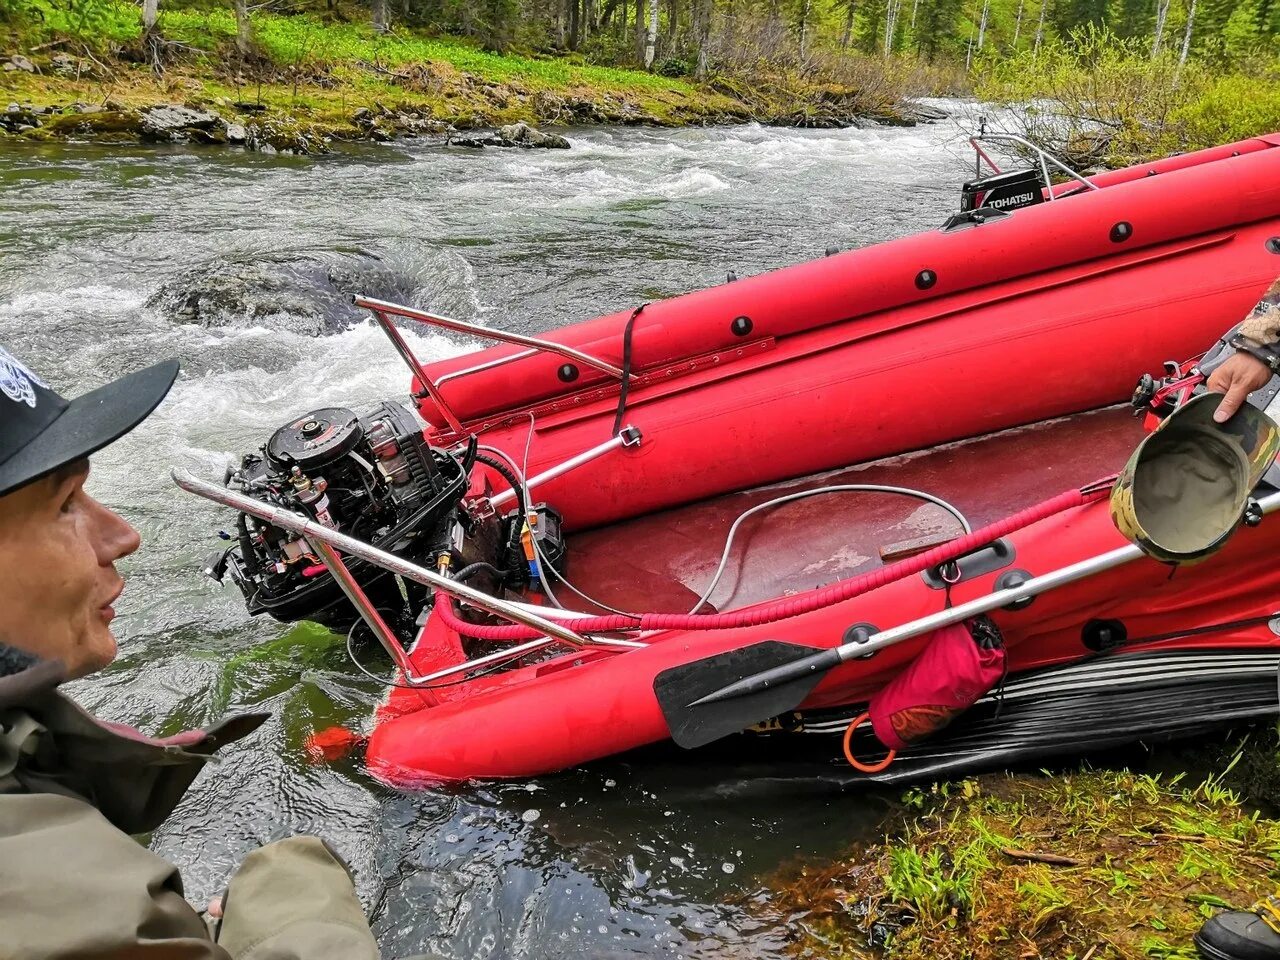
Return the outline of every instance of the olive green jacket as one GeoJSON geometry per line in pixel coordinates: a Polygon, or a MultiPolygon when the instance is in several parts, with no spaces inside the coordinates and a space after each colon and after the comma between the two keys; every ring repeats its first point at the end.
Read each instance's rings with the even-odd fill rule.
{"type": "Polygon", "coordinates": [[[62,673],[57,664],[38,662],[21,672],[0,677],[0,960],[376,960],[378,952],[345,866],[320,839],[299,836],[264,846],[250,855],[231,879],[224,898],[224,918],[212,929],[185,899],[178,870],[128,836],[154,829],[166,818],[216,748],[247,735],[267,718],[263,714],[238,716],[214,727],[157,741],[126,727],[97,721],[55,690],[62,673]]]}

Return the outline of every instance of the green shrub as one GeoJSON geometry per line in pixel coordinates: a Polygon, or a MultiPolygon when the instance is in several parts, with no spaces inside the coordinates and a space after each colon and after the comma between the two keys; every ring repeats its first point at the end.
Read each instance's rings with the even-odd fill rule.
{"type": "Polygon", "coordinates": [[[981,64],[977,96],[1007,106],[1024,136],[1081,165],[1120,165],[1237,140],[1280,129],[1280,93],[1271,61],[1254,58],[1225,74],[1214,75],[1201,61],[1180,62],[1176,51],[1168,50],[1153,59],[1145,40],[1118,38],[1104,28],[1090,26],[1062,41],[1050,39],[1038,53],[1026,50],[1013,57],[994,58],[981,64]]]}
{"type": "Polygon", "coordinates": [[[654,72],[663,77],[684,77],[690,75],[692,71],[690,64],[685,60],[677,57],[668,57],[655,64],[654,72]]]}

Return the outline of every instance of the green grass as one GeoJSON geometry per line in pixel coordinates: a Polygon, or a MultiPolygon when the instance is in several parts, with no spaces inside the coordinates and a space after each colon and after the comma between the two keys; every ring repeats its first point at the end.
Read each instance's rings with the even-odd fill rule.
{"type": "Polygon", "coordinates": [[[1248,808],[1234,786],[1246,782],[1236,767],[1245,751],[1265,767],[1277,764],[1276,737],[1253,740],[1216,775],[1190,787],[1183,777],[1089,770],[1057,776],[994,776],[907,793],[903,813],[881,845],[853,848],[828,868],[794,867],[768,883],[776,891],[768,910],[777,917],[803,916],[794,945],[797,956],[864,957],[871,928],[889,936],[889,960],[994,960],[1022,956],[1107,960],[1192,957],[1191,937],[1207,917],[1223,906],[1246,907],[1280,882],[1280,823],[1248,808]],[[1055,865],[1035,859],[1047,854],[1069,859],[1055,865]]]}
{"type": "MultiPolygon", "coordinates": [[[[461,39],[420,36],[403,29],[383,36],[367,24],[326,22],[312,15],[285,16],[259,11],[253,17],[256,39],[262,53],[278,64],[329,67],[365,63],[391,68],[434,62],[498,82],[519,82],[538,88],[589,86],[629,90],[673,90],[690,93],[695,87],[683,81],[640,71],[575,63],[563,58],[536,58],[514,54],[495,54],[461,39]]],[[[52,35],[71,35],[116,44],[126,44],[139,40],[141,29],[137,6],[117,0],[95,0],[88,22],[78,3],[67,7],[42,0],[32,4],[43,16],[43,32],[52,35]]],[[[165,37],[211,53],[232,43],[236,32],[235,18],[229,8],[162,8],[157,27],[165,37]]]]}

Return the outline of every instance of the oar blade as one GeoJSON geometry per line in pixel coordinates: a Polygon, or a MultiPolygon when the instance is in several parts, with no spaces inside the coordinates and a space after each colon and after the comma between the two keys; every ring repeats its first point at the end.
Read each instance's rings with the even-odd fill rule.
{"type": "Polygon", "coordinates": [[[744,696],[693,706],[696,701],[744,678],[809,657],[819,651],[807,646],[771,640],[764,641],[668,669],[658,674],[654,681],[654,691],[674,741],[686,749],[695,748],[744,730],[754,724],[794,709],[808,696],[825,672],[815,672],[744,696]]]}

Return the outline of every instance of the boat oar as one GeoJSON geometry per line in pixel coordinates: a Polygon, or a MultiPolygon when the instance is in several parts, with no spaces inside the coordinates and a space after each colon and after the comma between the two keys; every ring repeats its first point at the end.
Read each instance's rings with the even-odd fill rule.
{"type": "MultiPolygon", "coordinates": [[[[656,676],[653,687],[674,741],[686,749],[701,746],[745,729],[749,726],[799,707],[827,672],[845,662],[947,626],[1119,566],[1145,556],[1137,546],[1128,544],[936,613],[877,633],[862,642],[851,642],[832,648],[819,648],[776,640],[768,640],[665,670],[656,676]]],[[[1280,509],[1280,492],[1261,499],[1257,504],[1264,515],[1280,509]]]]}

